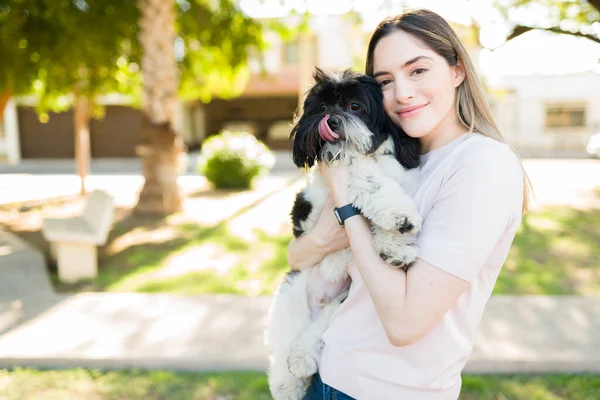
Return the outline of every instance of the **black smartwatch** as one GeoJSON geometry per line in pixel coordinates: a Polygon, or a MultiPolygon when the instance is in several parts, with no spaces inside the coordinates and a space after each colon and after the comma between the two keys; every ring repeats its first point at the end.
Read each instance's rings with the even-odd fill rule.
{"type": "Polygon", "coordinates": [[[346,205],[338,208],[334,208],[334,214],[340,226],[344,226],[345,220],[355,215],[359,215],[362,211],[351,204],[346,205]]]}

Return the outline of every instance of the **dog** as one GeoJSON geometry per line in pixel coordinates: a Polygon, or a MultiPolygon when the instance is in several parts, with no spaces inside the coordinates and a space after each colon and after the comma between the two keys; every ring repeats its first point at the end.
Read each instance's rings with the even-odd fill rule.
{"type": "MultiPolygon", "coordinates": [[[[419,145],[417,140],[408,136],[388,118],[383,108],[383,96],[378,83],[373,78],[347,70],[340,73],[325,73],[317,67],[314,77],[315,83],[308,92],[304,105],[304,113],[295,123],[289,136],[293,161],[297,167],[313,168],[309,173],[307,186],[297,194],[291,212],[294,237],[298,238],[314,226],[328,198],[329,189],[314,163],[332,165],[345,164],[349,173],[349,193],[352,203],[370,223],[373,236],[373,245],[382,258],[393,268],[408,268],[417,258],[414,234],[420,229],[421,221],[412,199],[419,160],[419,145]]],[[[312,375],[316,373],[322,345],[321,337],[333,313],[346,298],[350,284],[347,268],[352,252],[347,248],[327,254],[317,266],[299,271],[290,271],[277,289],[269,311],[269,320],[265,335],[265,343],[270,350],[268,380],[271,392],[275,400],[295,400],[303,398],[310,383],[312,375]]]]}

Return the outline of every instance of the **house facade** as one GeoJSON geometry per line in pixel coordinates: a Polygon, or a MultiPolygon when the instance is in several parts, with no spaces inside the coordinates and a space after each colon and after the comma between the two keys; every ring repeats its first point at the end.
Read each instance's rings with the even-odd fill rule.
{"type": "MultiPolygon", "coordinates": [[[[181,133],[189,150],[197,150],[205,138],[224,129],[241,129],[250,131],[272,148],[283,149],[288,147],[288,138],[294,116],[300,112],[305,93],[310,87],[315,66],[327,71],[339,71],[349,68],[363,72],[367,46],[371,31],[344,15],[319,15],[312,18],[310,32],[302,34],[296,41],[284,42],[276,34],[269,37],[270,47],[263,56],[265,70],[261,69],[259,61],[255,59],[250,61],[251,76],[240,97],[229,100],[215,98],[207,105],[199,101],[180,104],[176,124],[177,131],[181,133]]],[[[48,123],[41,123],[30,105],[13,106],[7,113],[4,124],[4,134],[0,138],[0,156],[17,163],[20,159],[43,158],[74,158],[74,132],[72,111],[51,115],[48,123]]],[[[90,128],[92,158],[115,157],[136,157],[135,148],[139,141],[141,120],[140,111],[132,108],[115,98],[109,98],[102,101],[106,108],[106,117],[100,121],[92,121],[90,128]]],[[[472,26],[454,25],[465,46],[476,62],[479,50],[476,38],[476,31],[472,26]]]]}
{"type": "Polygon", "coordinates": [[[522,155],[539,156],[575,156],[584,155],[586,145],[591,135],[600,131],[600,73],[590,72],[564,75],[533,75],[504,77],[498,84],[498,94],[492,101],[501,129],[507,141],[522,155]]]}

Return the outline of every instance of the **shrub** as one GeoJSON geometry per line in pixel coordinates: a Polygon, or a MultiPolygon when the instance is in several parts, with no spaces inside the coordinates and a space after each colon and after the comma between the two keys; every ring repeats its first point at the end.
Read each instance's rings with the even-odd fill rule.
{"type": "Polygon", "coordinates": [[[202,146],[197,168],[198,172],[202,174],[217,188],[227,188],[246,189],[250,187],[254,178],[268,171],[273,167],[275,160],[274,154],[260,141],[253,135],[246,132],[236,132],[224,131],[219,134],[211,137],[204,142],[202,146]]]}

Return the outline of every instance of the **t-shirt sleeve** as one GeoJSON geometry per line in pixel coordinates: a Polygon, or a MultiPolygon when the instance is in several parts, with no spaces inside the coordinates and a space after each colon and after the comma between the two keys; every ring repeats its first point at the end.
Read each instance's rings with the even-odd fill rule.
{"type": "Polygon", "coordinates": [[[506,146],[497,144],[486,148],[476,154],[465,152],[459,156],[443,181],[430,210],[423,222],[422,228],[418,236],[419,257],[430,264],[460,278],[470,282],[474,279],[485,263],[502,237],[513,228],[515,218],[520,218],[523,193],[523,175],[521,166],[515,154],[506,146]]]}

